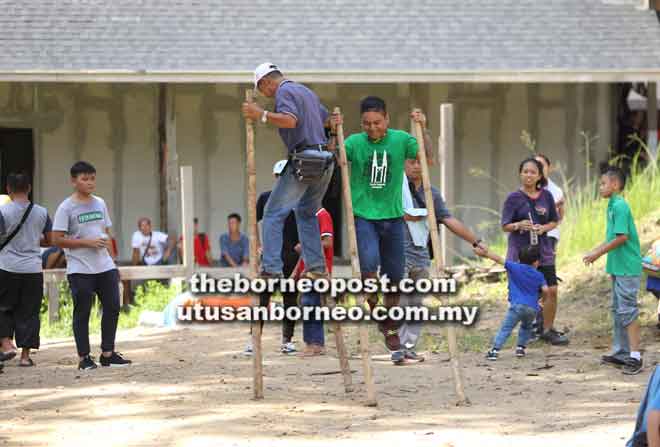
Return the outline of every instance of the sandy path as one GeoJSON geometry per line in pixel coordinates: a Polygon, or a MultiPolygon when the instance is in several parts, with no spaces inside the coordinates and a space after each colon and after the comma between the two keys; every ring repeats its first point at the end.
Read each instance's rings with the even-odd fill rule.
{"type": "MultiPolygon", "coordinates": [[[[136,362],[129,368],[97,370],[83,373],[76,371],[73,345],[70,341],[46,344],[36,356],[37,368],[19,368],[11,361],[0,376],[2,395],[0,445],[17,446],[139,445],[178,446],[380,446],[413,443],[417,446],[529,446],[532,439],[535,446],[621,446],[631,433],[637,405],[651,368],[634,377],[624,376],[616,369],[599,366],[598,356],[604,351],[592,349],[591,341],[575,339],[570,348],[532,349],[523,361],[506,351],[498,362],[487,362],[480,353],[463,355],[466,384],[473,406],[454,408],[451,378],[445,354],[432,354],[426,363],[401,367],[375,361],[379,408],[363,407],[364,387],[349,396],[343,394],[340,375],[309,375],[337,370],[337,359],[331,355],[310,360],[280,355],[277,351],[278,327],[269,325],[265,332],[265,401],[251,401],[251,360],[239,354],[246,340],[246,326],[238,324],[219,324],[169,331],[142,328],[120,333],[118,349],[136,362]],[[548,370],[544,351],[550,353],[548,370]]],[[[658,342],[647,343],[647,365],[654,363],[658,342]]],[[[355,383],[361,383],[360,361],[351,361],[355,383]]]]}

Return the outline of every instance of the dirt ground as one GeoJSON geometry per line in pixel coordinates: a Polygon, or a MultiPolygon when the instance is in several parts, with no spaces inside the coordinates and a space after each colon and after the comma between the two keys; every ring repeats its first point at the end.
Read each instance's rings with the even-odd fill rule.
{"type": "MultiPolygon", "coordinates": [[[[192,325],[176,330],[138,328],[118,333],[117,349],[135,362],[130,367],[78,372],[73,340],[43,340],[43,347],[35,356],[36,368],[19,368],[15,360],[7,363],[0,377],[0,446],[215,446],[296,447],[393,446],[407,444],[417,447],[525,447],[622,446],[632,433],[640,398],[660,353],[660,332],[655,326],[657,301],[648,293],[640,293],[644,371],[637,376],[625,376],[617,369],[599,364],[610,343],[611,323],[609,319],[610,285],[601,261],[589,269],[578,262],[558,268],[562,280],[557,327],[570,329],[571,345],[562,348],[532,344],[525,359],[516,359],[508,347],[497,362],[486,361],[483,355],[503,316],[507,305],[505,284],[474,284],[464,287],[460,299],[481,305],[480,318],[473,328],[458,330],[463,376],[471,406],[456,407],[453,383],[440,325],[425,325],[422,343],[427,362],[399,367],[385,361],[373,361],[379,406],[366,408],[360,360],[350,360],[356,391],[345,395],[331,335],[327,337],[328,355],[307,360],[278,353],[280,325],[267,325],[264,334],[265,400],[252,401],[252,360],[240,354],[248,339],[248,325],[241,323],[192,325]]],[[[640,236],[645,244],[660,234],[660,215],[641,226],[640,236]]],[[[357,327],[345,325],[346,341],[351,354],[357,352],[357,327]]],[[[382,339],[371,327],[372,354],[384,354],[382,339]]],[[[98,350],[99,336],[92,337],[93,347],[98,350]]],[[[301,328],[298,324],[295,337],[300,340],[301,328]]]]}
{"type": "MultiPolygon", "coordinates": [[[[462,355],[466,388],[473,405],[466,407],[453,406],[455,397],[446,353],[431,354],[425,363],[398,367],[383,361],[374,361],[379,403],[377,408],[365,407],[360,360],[351,360],[357,391],[345,396],[330,337],[327,356],[308,359],[278,354],[279,326],[267,326],[264,335],[265,359],[265,400],[251,401],[251,360],[240,353],[247,339],[247,325],[227,323],[189,327],[172,331],[142,328],[119,333],[118,349],[136,362],[128,368],[102,368],[87,372],[77,372],[72,341],[47,341],[35,357],[36,368],[18,368],[16,361],[8,362],[0,379],[3,399],[0,414],[0,445],[15,446],[147,446],[367,446],[400,445],[407,442],[419,446],[529,446],[531,441],[537,446],[621,446],[633,429],[636,408],[652,367],[637,376],[623,376],[619,370],[599,365],[598,357],[605,349],[593,349],[593,340],[576,338],[568,348],[532,348],[526,359],[516,359],[510,351],[504,351],[499,362],[487,362],[479,352],[462,355]]],[[[646,365],[655,363],[658,339],[646,344],[646,365]]],[[[356,338],[357,329],[348,327],[348,336],[356,338]]]]}

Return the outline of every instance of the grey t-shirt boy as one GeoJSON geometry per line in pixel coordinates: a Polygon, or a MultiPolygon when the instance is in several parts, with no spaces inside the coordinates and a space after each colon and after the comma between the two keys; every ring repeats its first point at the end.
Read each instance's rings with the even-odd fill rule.
{"type": "MultiPolygon", "coordinates": [[[[53,231],[64,231],[69,239],[97,239],[106,233],[106,228],[112,227],[112,223],[104,200],[96,196],[92,196],[90,202],[86,203],[77,202],[71,196],[63,201],[59,206],[55,214],[53,226],[53,231]]],[[[77,273],[88,274],[102,273],[116,268],[115,264],[106,248],[77,248],[75,249],[64,249],[67,261],[67,274],[73,274],[77,273]]]]}
{"type": "MultiPolygon", "coordinates": [[[[32,209],[27,219],[16,235],[5,248],[0,251],[0,270],[15,273],[42,273],[42,263],[40,249],[41,236],[51,231],[51,221],[46,209],[35,204],[32,209]]],[[[19,202],[15,201],[0,207],[0,244],[4,242],[19,224],[30,202],[19,202]]]]}

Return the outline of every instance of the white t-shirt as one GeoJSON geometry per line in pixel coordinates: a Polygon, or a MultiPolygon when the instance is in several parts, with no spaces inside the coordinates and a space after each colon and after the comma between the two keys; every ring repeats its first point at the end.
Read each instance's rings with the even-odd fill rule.
{"type": "MultiPolygon", "coordinates": [[[[104,236],[107,237],[106,228],[110,228],[112,224],[105,202],[100,197],[92,196],[89,203],[80,203],[69,197],[60,204],[55,214],[53,225],[53,231],[61,231],[66,233],[70,239],[96,239],[104,236]]],[[[67,261],[67,274],[96,274],[105,272],[116,268],[115,264],[106,248],[77,248],[75,249],[64,249],[67,261]]]]}
{"type": "Polygon", "coordinates": [[[168,238],[167,234],[157,231],[152,231],[151,238],[151,242],[149,243],[150,235],[145,235],[140,231],[136,231],[132,237],[132,248],[136,248],[139,249],[140,259],[144,258],[145,265],[154,265],[160,263],[163,259],[164,253],[168,244],[168,238]],[[150,247],[146,247],[148,243],[150,247]]]}
{"type": "MultiPolygon", "coordinates": [[[[551,193],[556,204],[563,200],[564,195],[561,189],[550,179],[548,179],[548,183],[546,189],[551,193]]],[[[554,237],[558,242],[560,235],[560,231],[558,227],[555,228],[547,233],[549,237],[554,237]]]]}

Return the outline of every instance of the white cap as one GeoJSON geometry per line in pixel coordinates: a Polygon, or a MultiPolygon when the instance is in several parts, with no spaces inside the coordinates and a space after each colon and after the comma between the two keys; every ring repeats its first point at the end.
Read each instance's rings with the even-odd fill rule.
{"type": "Polygon", "coordinates": [[[275,163],[273,167],[273,174],[276,175],[280,175],[283,171],[288,161],[289,160],[283,159],[285,160],[280,160],[275,163]]]}
{"type": "Polygon", "coordinates": [[[265,76],[274,71],[281,71],[274,63],[266,62],[261,64],[255,69],[254,74],[254,84],[256,89],[259,81],[265,76]]]}

